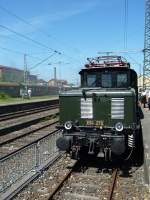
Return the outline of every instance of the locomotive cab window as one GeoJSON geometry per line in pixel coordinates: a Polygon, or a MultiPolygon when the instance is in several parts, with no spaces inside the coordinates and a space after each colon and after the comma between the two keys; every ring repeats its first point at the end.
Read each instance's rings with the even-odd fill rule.
{"type": "Polygon", "coordinates": [[[112,86],[112,74],[108,73],[105,73],[101,75],[101,86],[104,88],[111,88],[112,86]]]}
{"type": "Polygon", "coordinates": [[[102,70],[92,71],[86,72],[85,70],[82,74],[81,72],[81,83],[82,87],[92,87],[111,88],[125,88],[129,87],[131,83],[130,80],[128,71],[119,71],[116,69],[114,70],[110,69],[106,71],[107,70],[102,70]]]}
{"type": "Polygon", "coordinates": [[[96,87],[96,74],[88,74],[87,77],[87,86],[90,87],[96,87]]]}
{"type": "Polygon", "coordinates": [[[127,82],[128,84],[127,77],[127,73],[120,73],[122,74],[117,74],[117,87],[127,87],[127,82]]]}

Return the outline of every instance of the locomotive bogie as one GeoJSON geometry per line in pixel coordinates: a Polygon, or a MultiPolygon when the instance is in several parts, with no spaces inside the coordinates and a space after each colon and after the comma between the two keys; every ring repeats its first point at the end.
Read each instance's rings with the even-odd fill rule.
{"type": "MultiPolygon", "coordinates": [[[[137,143],[136,138],[136,131],[132,134],[124,133],[120,133],[120,131],[117,135],[117,132],[111,133],[110,131],[106,133],[101,130],[97,132],[79,132],[67,133],[65,129],[62,137],[57,140],[57,145],[60,150],[65,151],[70,153],[70,155],[76,155],[79,159],[82,151],[82,154],[89,155],[105,159],[105,161],[112,161],[117,159],[119,160],[120,159],[125,160],[128,156],[135,148],[135,144],[137,143]],[[84,153],[83,151],[84,148],[84,153]]],[[[72,158],[76,159],[76,157],[72,156],[72,158]]]]}

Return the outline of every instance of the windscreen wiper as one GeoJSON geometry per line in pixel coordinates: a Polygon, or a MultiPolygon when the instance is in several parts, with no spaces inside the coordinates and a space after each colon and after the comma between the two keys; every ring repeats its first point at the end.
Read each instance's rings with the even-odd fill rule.
{"type": "Polygon", "coordinates": [[[89,89],[82,89],[82,94],[85,100],[86,100],[86,92],[90,91],[96,88],[91,88],[89,89]]]}

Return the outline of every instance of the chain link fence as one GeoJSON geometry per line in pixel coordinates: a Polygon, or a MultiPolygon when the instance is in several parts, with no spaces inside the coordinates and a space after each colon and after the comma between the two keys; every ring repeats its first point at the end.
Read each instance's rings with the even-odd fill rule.
{"type": "Polygon", "coordinates": [[[43,138],[37,142],[35,142],[8,156],[0,160],[0,194],[4,192],[11,186],[19,180],[30,172],[34,171],[38,171],[41,166],[46,162],[52,158],[53,158],[59,154],[59,152],[56,146],[56,140],[61,136],[61,132],[56,131],[56,132],[47,136],[43,138]]]}

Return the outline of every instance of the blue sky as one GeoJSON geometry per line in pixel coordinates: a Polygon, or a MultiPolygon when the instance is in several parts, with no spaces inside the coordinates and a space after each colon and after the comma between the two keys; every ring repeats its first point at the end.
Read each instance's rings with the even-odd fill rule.
{"type": "MultiPolygon", "coordinates": [[[[98,52],[101,51],[124,50],[124,24],[125,20],[124,15],[124,4],[125,0],[46,0],[0,0],[0,64],[19,68],[23,70],[23,54],[27,53],[27,61],[29,69],[53,53],[51,49],[59,51],[63,54],[59,55],[55,55],[40,65],[29,71],[33,74],[38,74],[38,77],[47,80],[51,79],[53,76],[53,67],[57,67],[57,78],[66,79],[70,82],[77,83],[79,80],[78,71],[83,67],[87,57],[98,56],[98,52]],[[43,47],[17,35],[3,28],[2,25],[24,35],[45,45],[47,47],[43,47]],[[11,13],[12,13],[22,18],[31,24],[30,26],[19,20],[1,8],[1,6],[11,13]],[[6,51],[6,48],[17,52],[6,51]],[[51,66],[47,64],[51,62],[51,66]]],[[[144,18],[145,0],[133,0],[128,2],[128,12],[127,35],[127,49],[143,49],[144,43],[144,18]]],[[[123,54],[119,54],[124,56],[133,64],[133,68],[139,73],[139,64],[143,65],[143,57],[142,53],[138,52],[137,53],[123,54]]]]}

